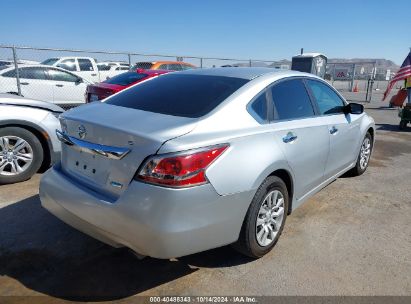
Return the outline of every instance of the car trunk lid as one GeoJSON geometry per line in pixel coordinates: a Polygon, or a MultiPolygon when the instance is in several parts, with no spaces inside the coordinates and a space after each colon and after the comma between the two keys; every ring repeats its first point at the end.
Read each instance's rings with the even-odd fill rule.
{"type": "Polygon", "coordinates": [[[82,184],[114,200],[125,190],[136,173],[138,168],[147,156],[155,154],[165,141],[184,135],[193,130],[196,124],[196,119],[171,116],[111,105],[99,102],[82,106],[69,111],[61,116],[62,129],[65,135],[69,136],[75,144],[63,144],[62,155],[62,168],[65,173],[82,184]],[[102,151],[108,149],[126,151],[125,155],[121,157],[111,157],[102,151]]]}

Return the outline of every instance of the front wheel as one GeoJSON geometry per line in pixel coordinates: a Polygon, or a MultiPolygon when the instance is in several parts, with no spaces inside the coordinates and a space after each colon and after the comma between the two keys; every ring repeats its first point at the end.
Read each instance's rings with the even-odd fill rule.
{"type": "Polygon", "coordinates": [[[357,158],[357,161],[355,167],[349,172],[354,176],[358,176],[363,174],[366,170],[368,166],[372,151],[373,145],[372,137],[370,133],[368,131],[362,142],[360,152],[357,158]]]}
{"type": "Polygon", "coordinates": [[[39,169],[43,160],[44,152],[41,144],[37,137],[32,133],[25,129],[17,127],[7,127],[0,129],[0,184],[6,184],[20,182],[31,178],[39,169]]]}
{"type": "Polygon", "coordinates": [[[280,236],[284,227],[288,209],[289,199],[287,188],[284,182],[279,178],[275,176],[269,176],[262,184],[257,191],[247,212],[240,234],[239,240],[232,246],[237,250],[242,253],[253,258],[257,258],[261,257],[270,251],[274,247],[280,236]]]}

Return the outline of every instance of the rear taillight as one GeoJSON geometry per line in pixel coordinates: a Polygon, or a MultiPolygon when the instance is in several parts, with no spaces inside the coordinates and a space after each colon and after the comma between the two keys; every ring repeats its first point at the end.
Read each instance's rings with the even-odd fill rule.
{"type": "Polygon", "coordinates": [[[137,174],[135,179],[144,181],[149,183],[171,187],[189,187],[204,184],[208,182],[205,175],[205,171],[209,165],[219,157],[228,147],[228,145],[220,145],[202,149],[184,152],[171,155],[162,155],[154,156],[147,160],[137,174]]]}

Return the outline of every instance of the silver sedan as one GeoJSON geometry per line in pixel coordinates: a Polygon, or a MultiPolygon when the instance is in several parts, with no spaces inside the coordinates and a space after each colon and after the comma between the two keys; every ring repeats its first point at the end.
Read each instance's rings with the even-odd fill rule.
{"type": "Polygon", "coordinates": [[[0,184],[14,183],[26,180],[39,171],[44,171],[50,167],[54,162],[60,159],[60,155],[61,145],[56,136],[55,130],[60,128],[58,117],[64,110],[56,105],[46,102],[25,98],[11,94],[0,94],[0,184]]]}
{"type": "Polygon", "coordinates": [[[94,103],[68,111],[61,118],[62,131],[57,133],[63,144],[61,163],[55,166],[43,176],[40,187],[42,205],[62,220],[80,230],[115,247],[129,247],[140,255],[161,258],[178,257],[229,244],[250,257],[261,257],[272,249],[283,230],[287,215],[322,188],[349,170],[351,175],[360,175],[366,170],[373,146],[375,130],[373,119],[366,114],[362,105],[347,103],[342,96],[323,80],[310,74],[261,68],[217,68],[213,69],[192,70],[164,75],[129,88],[107,99],[102,103],[94,103]]]}

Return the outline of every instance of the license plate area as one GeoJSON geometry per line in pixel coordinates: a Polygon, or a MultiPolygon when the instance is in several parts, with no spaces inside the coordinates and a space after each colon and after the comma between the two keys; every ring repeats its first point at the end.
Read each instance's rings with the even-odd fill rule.
{"type": "Polygon", "coordinates": [[[106,184],[108,179],[108,175],[110,171],[110,160],[101,156],[85,152],[82,150],[67,149],[67,156],[65,160],[65,166],[68,171],[76,176],[86,180],[89,183],[96,185],[102,186],[106,184]]]}

